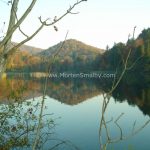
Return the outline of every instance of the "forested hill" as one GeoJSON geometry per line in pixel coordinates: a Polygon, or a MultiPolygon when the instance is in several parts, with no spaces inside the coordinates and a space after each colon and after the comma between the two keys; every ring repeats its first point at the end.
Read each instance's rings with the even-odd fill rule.
{"type": "MultiPolygon", "coordinates": [[[[38,53],[44,50],[40,48],[39,48],[26,45],[22,45],[18,50],[17,48],[16,54],[15,52],[9,61],[8,60],[7,66],[7,70],[11,70],[10,71],[14,69],[20,69],[26,66],[31,66],[37,64],[41,62],[41,58],[35,55],[38,53]]],[[[12,45],[17,45],[17,43],[13,42],[12,45]]]]}
{"type": "MultiPolygon", "coordinates": [[[[42,52],[44,49],[40,48],[27,45],[23,45],[18,49],[23,52],[27,52],[34,55],[35,54],[42,52]]],[[[16,45],[18,44],[14,42],[11,44],[16,45]]]]}
{"type": "Polygon", "coordinates": [[[127,43],[117,43],[111,48],[105,51],[101,49],[87,45],[79,41],[71,39],[64,42],[61,42],[45,50],[34,55],[30,56],[29,55],[31,55],[28,51],[28,56],[24,55],[18,55],[17,59],[13,59],[13,60],[12,62],[17,65],[11,65],[12,63],[11,62],[8,68],[8,71],[17,71],[34,72],[45,71],[50,61],[51,63],[51,68],[53,72],[81,72],[79,71],[86,72],[104,70],[122,70],[127,57],[131,49],[131,51],[128,62],[128,71],[138,72],[140,74],[149,74],[150,72],[150,28],[146,29],[144,29],[139,36],[135,39],[132,38],[127,41],[127,43]],[[23,66],[19,66],[20,63],[15,63],[18,59],[22,62],[23,66]],[[54,60],[50,59],[55,55],[56,56],[54,60]],[[25,61],[27,62],[29,63],[25,63],[25,61]]]}
{"type": "Polygon", "coordinates": [[[70,39],[63,42],[61,42],[43,51],[31,56],[32,57],[26,57],[24,54],[22,58],[22,55],[21,55],[11,62],[17,62],[16,65],[11,65],[12,67],[9,66],[8,70],[11,71],[25,71],[30,72],[35,71],[39,72],[40,71],[45,71],[49,62],[54,55],[57,54],[54,61],[53,61],[51,65],[52,65],[53,71],[71,71],[73,70],[78,71],[82,69],[83,71],[86,70],[90,70],[96,66],[97,62],[95,61],[104,51],[105,50],[101,49],[88,45],[76,40],[70,39]],[[22,65],[21,68],[18,62],[17,63],[18,58],[21,61],[18,61],[25,65],[22,65]],[[24,63],[25,60],[28,63],[24,63]],[[29,60],[32,58],[32,61],[29,60]]]}
{"type": "Polygon", "coordinates": [[[56,51],[59,51],[58,56],[62,57],[69,56],[78,55],[78,56],[87,55],[91,55],[89,54],[93,55],[94,53],[94,55],[103,53],[105,51],[102,49],[100,49],[86,44],[82,42],[78,41],[74,39],[70,39],[68,40],[67,40],[63,42],[61,42],[51,47],[46,50],[45,50],[38,54],[38,55],[43,56],[49,57],[50,56],[56,53],[58,52],[56,51]]]}
{"type": "Polygon", "coordinates": [[[111,49],[107,50],[104,54],[100,56],[99,67],[99,68],[103,68],[104,70],[117,69],[123,69],[125,63],[129,53],[130,53],[127,65],[129,71],[136,71],[139,73],[143,72],[144,73],[150,73],[150,28],[146,29],[144,29],[139,36],[135,39],[132,38],[127,41],[127,43],[121,43],[114,44],[114,45],[111,49]]]}
{"type": "Polygon", "coordinates": [[[36,54],[42,52],[44,49],[31,46],[26,45],[22,45],[20,48],[21,51],[26,51],[30,53],[31,54],[36,54]]]}

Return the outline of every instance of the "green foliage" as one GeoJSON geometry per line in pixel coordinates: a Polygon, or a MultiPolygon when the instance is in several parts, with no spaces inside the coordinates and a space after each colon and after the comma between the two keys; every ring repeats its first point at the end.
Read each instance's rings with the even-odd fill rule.
{"type": "Polygon", "coordinates": [[[23,62],[27,60],[28,57],[28,63],[25,65],[20,66],[20,68],[18,64],[18,67],[12,69],[8,69],[8,71],[27,72],[39,72],[39,71],[43,72],[47,71],[47,67],[49,63],[50,64],[52,72],[78,72],[82,71],[85,72],[95,70],[97,65],[98,65],[98,57],[102,52],[103,54],[103,50],[90,46],[76,40],[66,40],[63,46],[61,42],[54,46],[42,52],[35,56],[25,56],[20,58],[23,65],[24,64],[26,63],[23,62]],[[52,59],[52,57],[59,51],[60,49],[60,51],[55,58],[56,59],[52,59]],[[37,63],[36,61],[37,59],[37,63]]]}
{"type": "Polygon", "coordinates": [[[146,40],[150,39],[150,28],[146,29],[145,28],[139,36],[140,39],[141,37],[144,41],[148,41],[146,40]]]}
{"type": "Polygon", "coordinates": [[[76,40],[66,40],[64,44],[61,42],[54,46],[37,54],[36,56],[29,56],[29,54],[22,54],[19,60],[19,62],[20,68],[19,66],[13,67],[10,65],[13,68],[7,71],[28,72],[43,72],[47,71],[48,63],[51,67],[51,72],[76,72],[74,73],[83,72],[89,72],[101,70],[116,70],[116,69],[121,71],[123,67],[129,52],[131,49],[131,54],[130,54],[127,67],[131,70],[140,74],[144,74],[150,72],[150,28],[146,29],[144,29],[137,39],[129,39],[126,44],[122,43],[118,43],[113,45],[113,47],[108,49],[108,46],[107,48],[108,50],[104,52],[103,50],[90,46],[76,40]],[[53,60],[52,57],[56,54],[58,55],[53,60]],[[28,64],[24,62],[28,60],[28,64]]]}
{"type": "Polygon", "coordinates": [[[126,44],[121,43],[115,44],[112,48],[105,52],[101,59],[101,66],[99,67],[111,70],[117,69],[120,70],[124,67],[124,64],[126,60],[128,54],[131,49],[131,51],[127,66],[129,71],[133,71],[139,73],[137,74],[144,75],[145,73],[149,74],[150,72],[150,33],[150,28],[146,29],[148,30],[144,29],[137,39],[133,40],[134,39],[129,39],[126,44]]]}
{"type": "MultiPolygon", "coordinates": [[[[31,100],[32,101],[27,101],[22,103],[16,102],[18,103],[12,103],[5,105],[0,105],[0,149],[14,149],[18,148],[19,149],[23,149],[27,147],[30,149],[32,146],[34,140],[35,140],[37,124],[38,124],[39,114],[38,110],[41,108],[41,104],[39,102],[31,100]]],[[[48,136],[50,140],[50,135],[52,136],[54,131],[52,129],[55,125],[54,120],[53,122],[52,118],[48,119],[42,118],[43,120],[40,128],[42,136],[39,138],[38,149],[40,149],[43,145],[44,144],[39,141],[45,141],[46,143],[47,136],[48,136]],[[43,129],[44,127],[44,131],[43,129]]]]}

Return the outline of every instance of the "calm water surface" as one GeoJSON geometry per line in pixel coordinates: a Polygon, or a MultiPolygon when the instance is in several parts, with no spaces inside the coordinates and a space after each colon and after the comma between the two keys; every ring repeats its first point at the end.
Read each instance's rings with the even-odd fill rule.
{"type": "MultiPolygon", "coordinates": [[[[99,131],[101,119],[102,111],[102,107],[104,100],[102,93],[106,90],[98,84],[94,82],[84,81],[54,82],[50,81],[48,84],[48,88],[46,98],[44,102],[43,116],[42,120],[44,123],[49,119],[53,118],[55,123],[54,128],[48,128],[45,124],[41,130],[40,134],[53,131],[52,132],[53,134],[47,136],[51,139],[46,141],[41,149],[49,149],[61,141],[66,141],[66,144],[62,144],[54,149],[71,150],[71,149],[88,150],[100,150],[99,131]],[[53,139],[57,139],[56,141],[53,139]]],[[[120,94],[120,99],[116,96],[111,97],[105,115],[105,119],[107,123],[108,131],[112,140],[119,137],[121,132],[123,137],[129,137],[124,140],[120,140],[115,143],[109,144],[107,148],[109,150],[126,150],[130,149],[137,150],[150,150],[150,124],[144,124],[150,119],[149,115],[150,113],[149,94],[149,89],[139,89],[144,93],[134,92],[128,93],[127,91],[132,91],[126,87],[126,98],[121,91],[120,94]],[[120,126],[118,127],[115,122],[121,114],[123,114],[117,122],[120,126]],[[133,128],[138,134],[132,135],[133,128]],[[134,93],[138,93],[137,95],[134,93]]],[[[24,80],[20,79],[18,80],[14,79],[12,80],[6,80],[0,82],[2,88],[0,88],[1,114],[5,111],[4,107],[8,106],[8,99],[12,99],[13,96],[19,98],[19,90],[22,89],[21,96],[23,97],[23,101],[18,109],[23,115],[26,111],[30,111],[31,107],[33,112],[36,105],[39,104],[38,108],[35,112],[35,116],[40,114],[40,108],[42,100],[42,83],[37,80],[24,80]]],[[[10,137],[7,132],[5,134],[4,130],[12,130],[12,126],[15,126],[17,123],[17,119],[15,120],[12,116],[8,122],[10,123],[9,128],[5,129],[2,124],[1,129],[1,135],[10,137]]],[[[22,147],[18,146],[11,147],[11,149],[31,149],[31,147],[23,145],[22,147]]],[[[106,135],[104,127],[102,130],[102,137],[104,144],[106,141],[106,135]]],[[[0,143],[1,149],[5,146],[7,142],[5,142],[1,139],[0,143]]],[[[30,124],[34,124],[36,122],[33,117],[30,121],[30,124]]],[[[33,134],[29,134],[31,140],[34,136],[33,134]]],[[[25,116],[22,116],[21,121],[24,120],[25,116]]],[[[18,101],[17,100],[12,104],[16,103],[17,106],[18,101]]],[[[16,130],[15,133],[19,135],[16,130]]]]}
{"type": "MultiPolygon", "coordinates": [[[[57,120],[59,124],[56,129],[56,132],[60,138],[67,139],[68,139],[78,146],[79,149],[84,150],[93,150],[91,149],[98,150],[99,148],[99,131],[101,112],[101,106],[103,101],[103,97],[101,96],[96,96],[96,97],[89,99],[86,101],[77,105],[73,106],[69,106],[49,97],[47,97],[47,99],[45,103],[48,107],[48,112],[54,112],[55,116],[61,116],[61,119],[57,120]]],[[[136,120],[138,125],[136,126],[142,126],[144,122],[146,122],[149,118],[149,116],[144,116],[143,114],[137,107],[129,106],[127,102],[119,103],[121,102],[115,102],[113,98],[112,98],[107,112],[106,119],[110,120],[112,118],[110,117],[117,118],[121,113],[125,113],[123,117],[120,120],[120,124],[125,135],[131,134],[132,129],[134,121],[136,120]]],[[[109,147],[114,147],[114,148],[119,150],[123,149],[127,149],[130,145],[136,149],[141,150],[143,149],[148,150],[150,146],[149,140],[150,136],[150,126],[147,126],[140,132],[135,136],[129,138],[128,140],[122,141],[109,147]]],[[[109,128],[110,132],[113,138],[114,137],[119,136],[118,130],[114,125],[113,123],[110,123],[109,128]]]]}

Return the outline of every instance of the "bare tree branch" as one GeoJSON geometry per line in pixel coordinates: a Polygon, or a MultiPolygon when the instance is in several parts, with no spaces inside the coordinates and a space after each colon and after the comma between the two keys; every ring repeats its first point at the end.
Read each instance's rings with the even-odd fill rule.
{"type": "MultiPolygon", "coordinates": [[[[28,38],[29,36],[22,31],[20,25],[18,28],[21,33],[26,37],[28,38]]],[[[12,6],[12,10],[13,10],[16,17],[16,21],[18,22],[18,19],[17,14],[13,7],[12,6]]]]}
{"type": "MultiPolygon", "coordinates": [[[[40,134],[40,127],[42,122],[42,118],[43,114],[44,104],[46,97],[47,86],[48,80],[48,76],[46,76],[45,79],[43,90],[43,92],[41,106],[39,117],[37,129],[36,136],[32,146],[32,150],[35,150],[37,145],[40,134]]],[[[67,34],[66,34],[64,42],[63,42],[61,47],[56,52],[53,56],[52,62],[53,61],[60,51],[61,50],[64,43],[67,37],[68,33],[67,31],[67,34]]],[[[48,74],[51,70],[51,62],[48,64],[48,68],[47,72],[48,74]]],[[[43,23],[42,26],[44,26],[43,23]]]]}
{"type": "Polygon", "coordinates": [[[24,40],[22,41],[18,44],[9,50],[10,51],[6,54],[8,58],[10,56],[16,51],[17,47],[18,48],[22,45],[29,41],[30,40],[39,33],[39,31],[44,27],[43,23],[33,34],[24,40]]]}
{"type": "MultiPolygon", "coordinates": [[[[135,130],[135,128],[136,122],[134,122],[132,130],[132,133],[126,136],[123,136],[123,132],[121,127],[118,122],[120,119],[124,114],[125,113],[121,113],[117,118],[114,123],[115,123],[118,128],[120,132],[120,133],[119,137],[115,138],[111,138],[108,132],[107,122],[105,120],[105,116],[106,110],[110,101],[110,97],[112,94],[112,93],[117,87],[124,75],[126,71],[134,67],[134,66],[140,58],[144,57],[142,56],[136,59],[134,63],[129,67],[128,66],[128,61],[131,54],[132,48],[131,46],[130,48],[126,58],[123,62],[124,62],[124,67],[121,73],[121,74],[118,79],[114,78],[114,80],[110,91],[105,94],[103,94],[103,98],[102,111],[100,123],[99,132],[99,138],[101,150],[106,150],[108,145],[108,144],[113,143],[119,142],[119,141],[128,139],[129,138],[140,132],[143,129],[150,123],[150,119],[145,122],[141,127],[135,130]],[[105,143],[103,143],[102,138],[102,128],[104,127],[106,134],[106,138],[107,138],[105,143]]],[[[133,32],[133,39],[134,41],[134,36],[136,27],[135,25],[133,32]]],[[[112,121],[111,119],[108,123],[112,121]]],[[[116,72],[117,74],[117,70],[116,68],[116,72]]],[[[128,38],[129,40],[129,35],[128,38]]]]}
{"type": "Polygon", "coordinates": [[[127,70],[131,70],[142,57],[143,57],[145,56],[141,56],[139,57],[133,62],[131,66],[127,67],[127,70]]]}
{"type": "MultiPolygon", "coordinates": [[[[10,39],[14,32],[21,24],[26,18],[31,11],[35,4],[37,0],[32,0],[31,4],[30,5],[19,20],[17,21],[15,25],[14,25],[10,28],[8,29],[8,33],[7,34],[3,40],[0,44],[0,48],[2,48],[5,43],[10,39]]],[[[12,5],[12,9],[11,12],[12,10],[11,14],[15,14],[13,12],[18,6],[18,4],[19,0],[14,0],[12,5]]],[[[11,20],[10,23],[11,25],[11,20]]]]}
{"type": "MultiPolygon", "coordinates": [[[[29,36],[27,35],[20,29],[21,33],[27,37],[26,39],[22,41],[18,44],[9,50],[9,52],[6,52],[4,53],[5,57],[8,57],[12,55],[16,50],[18,48],[25,43],[29,41],[35,36],[38,34],[41,29],[45,26],[51,26],[55,24],[55,23],[59,21],[63,18],[68,14],[69,14],[74,7],[84,1],[87,1],[85,0],[80,0],[82,1],[77,1],[72,7],[71,5],[68,12],[68,9],[66,13],[65,13],[57,19],[54,19],[52,23],[48,24],[47,21],[51,19],[49,18],[48,18],[44,21],[43,22],[40,15],[39,19],[41,23],[41,26],[31,35],[29,36]]],[[[14,26],[20,27],[20,25],[27,15],[28,13],[29,15],[29,13],[33,7],[36,1],[37,0],[33,0],[31,4],[24,14],[17,22],[14,26]]],[[[14,10],[15,10],[13,6],[11,7],[13,7],[12,10],[12,11],[15,16],[16,17],[17,17],[16,14],[16,10],[14,14],[14,10]]],[[[5,42],[6,38],[4,38],[4,39],[0,44],[0,46],[5,42]]],[[[10,35],[6,35],[7,38],[10,35]]],[[[11,28],[11,32],[13,31],[11,28]]],[[[9,31],[8,34],[10,34],[9,31]]],[[[12,27],[14,28],[16,27],[12,27]]]]}
{"type": "MultiPolygon", "coordinates": [[[[53,25],[62,19],[61,19],[64,18],[67,14],[71,14],[71,12],[76,5],[80,4],[81,2],[83,2],[83,1],[87,1],[87,0],[80,0],[80,1],[78,1],[71,6],[70,6],[70,8],[66,11],[66,13],[63,14],[62,16],[59,17],[60,18],[54,19],[51,23],[46,23],[46,21],[45,22],[43,22],[44,25],[46,26],[50,26],[53,25]]],[[[42,22],[41,23],[42,23],[42,22]]]]}

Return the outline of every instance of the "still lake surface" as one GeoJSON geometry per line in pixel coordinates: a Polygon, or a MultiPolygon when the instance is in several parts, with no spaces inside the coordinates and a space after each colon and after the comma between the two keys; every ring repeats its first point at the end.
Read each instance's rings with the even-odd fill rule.
{"type": "MultiPolygon", "coordinates": [[[[70,80],[68,81],[53,81],[49,80],[47,87],[46,98],[44,102],[42,117],[43,126],[40,131],[41,139],[45,141],[36,149],[41,149],[48,150],[55,146],[57,146],[54,149],[67,150],[75,149],[82,150],[100,150],[101,144],[100,145],[99,133],[102,111],[102,106],[104,102],[103,94],[106,90],[106,85],[93,81],[70,80]],[[50,119],[54,120],[51,122],[54,126],[48,127],[46,121],[50,119]],[[60,143],[60,145],[56,145],[60,143]]],[[[105,118],[109,134],[111,139],[115,139],[121,136],[127,139],[117,141],[117,142],[108,144],[107,150],[150,150],[150,122],[149,124],[150,117],[150,91],[149,87],[144,88],[140,86],[136,85],[136,87],[132,86],[122,85],[111,97],[105,113],[105,118]],[[115,122],[118,118],[117,124],[115,122]]],[[[42,95],[44,81],[37,79],[14,78],[12,79],[4,79],[0,81],[0,111],[1,123],[0,132],[1,130],[0,139],[0,149],[7,147],[9,138],[21,135],[21,131],[26,130],[26,127],[22,128],[17,126],[18,122],[25,125],[25,121],[32,126],[37,125],[42,103],[43,102],[42,95]],[[6,117],[2,116],[10,111],[11,116],[6,117]],[[22,116],[18,119],[14,117],[18,115],[22,116]],[[5,125],[1,124],[8,120],[5,125]],[[8,108],[9,105],[13,105],[13,107],[8,108]],[[10,132],[6,132],[6,130],[10,130],[10,132]],[[16,112],[12,109],[18,110],[16,112]]],[[[36,131],[31,131],[28,135],[28,142],[26,142],[21,146],[14,143],[8,148],[13,149],[31,149],[35,136],[36,131]]],[[[107,141],[106,138],[105,127],[102,130],[102,136],[103,144],[107,141]]],[[[21,136],[26,136],[26,132],[25,134],[21,136]]]]}

